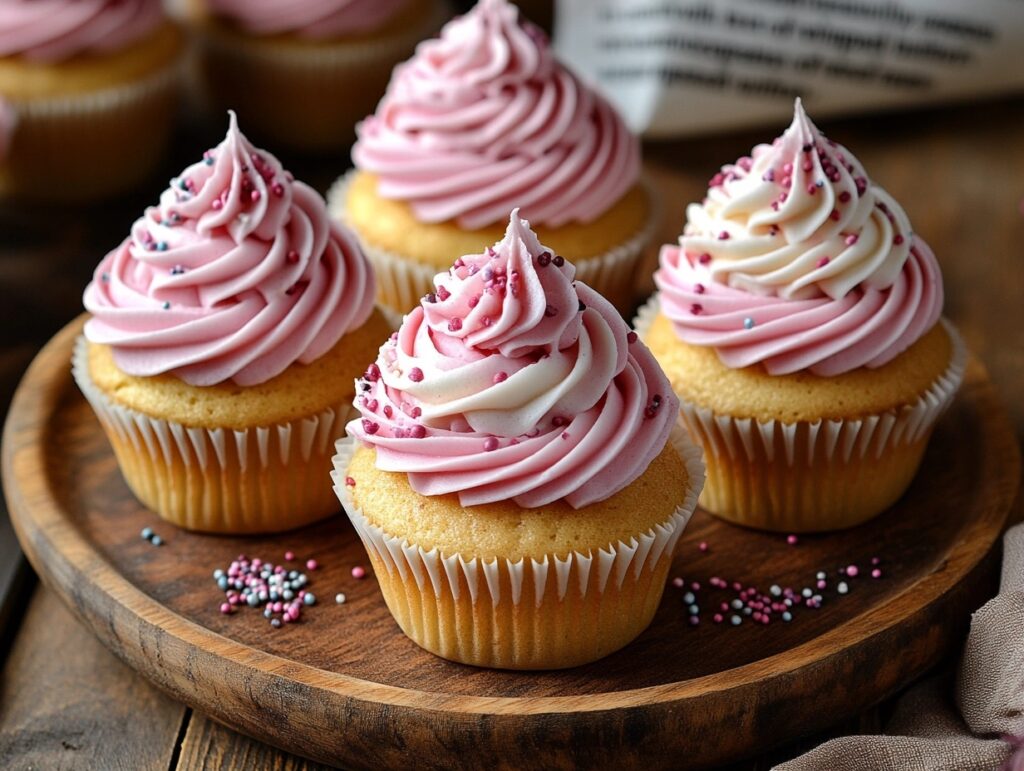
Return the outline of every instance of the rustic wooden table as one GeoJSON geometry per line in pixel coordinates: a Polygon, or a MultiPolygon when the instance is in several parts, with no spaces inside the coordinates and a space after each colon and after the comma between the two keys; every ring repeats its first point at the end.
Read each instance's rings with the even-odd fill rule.
{"type": "MultiPolygon", "coordinates": [[[[1024,437],[1024,291],[1024,99],[1014,99],[903,114],[821,123],[829,135],[852,148],[871,174],[904,204],[918,232],[934,246],[943,267],[947,291],[946,312],[962,330],[972,350],[983,360],[1007,403],[1017,438],[1024,437]]],[[[0,510],[0,650],[3,672],[0,682],[0,768],[115,768],[148,769],[244,768],[311,769],[319,766],[235,733],[163,695],[121,663],[88,634],[52,594],[36,582],[20,556],[4,512],[0,510]]],[[[0,210],[0,413],[5,412],[14,386],[36,350],[80,310],[80,294],[100,257],[119,242],[144,206],[154,202],[162,186],[159,178],[136,194],[89,208],[66,209],[4,205],[0,210]]],[[[702,195],[706,181],[721,163],[733,159],[773,133],[771,129],[647,147],[648,167],[661,192],[664,209],[663,241],[672,241],[682,225],[685,203],[702,195]]],[[[164,174],[168,177],[218,140],[218,129],[182,131],[164,174]]],[[[339,159],[284,159],[297,175],[323,190],[347,162],[339,159]]],[[[837,726],[830,735],[878,731],[887,712],[884,705],[850,724],[837,726]]],[[[818,736],[740,766],[764,769],[828,737],[818,736]]]]}

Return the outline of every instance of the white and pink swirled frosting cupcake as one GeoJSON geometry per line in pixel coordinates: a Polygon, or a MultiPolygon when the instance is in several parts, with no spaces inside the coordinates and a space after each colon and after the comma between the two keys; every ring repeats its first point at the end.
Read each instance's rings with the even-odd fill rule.
{"type": "Polygon", "coordinates": [[[481,0],[470,12],[447,23],[439,38],[423,42],[412,59],[397,68],[376,112],[360,124],[352,156],[357,170],[343,178],[329,197],[332,213],[353,225],[379,269],[381,305],[399,315],[411,309],[428,290],[434,274],[449,265],[451,255],[478,251],[501,237],[508,211],[518,206],[550,248],[573,259],[582,278],[624,310],[632,301],[632,271],[653,219],[651,199],[640,185],[640,146],[611,105],[557,60],[542,30],[520,18],[517,8],[505,0],[481,0]]]}
{"type": "Polygon", "coordinates": [[[934,253],[912,229],[902,206],[871,180],[851,152],[825,137],[810,121],[798,99],[792,125],[770,145],[761,145],[714,176],[704,202],[690,205],[680,245],[663,247],[656,279],[659,299],[643,312],[637,324],[681,396],[683,420],[708,453],[709,478],[702,504],[718,515],[746,525],[786,531],[825,530],[855,525],[892,505],[911,484],[935,422],[952,399],[962,376],[965,352],[956,331],[942,319],[943,281],[934,253]]]}
{"type": "Polygon", "coordinates": [[[202,73],[215,107],[237,109],[246,124],[274,141],[305,151],[339,150],[352,145],[355,123],[371,110],[385,88],[392,67],[410,55],[419,40],[434,33],[449,14],[446,0],[217,0],[190,0],[192,25],[199,34],[202,73]]]}
{"type": "Polygon", "coordinates": [[[441,656],[471,664],[510,668],[553,668],[591,661],[624,645],[646,627],[658,603],[675,544],[694,507],[703,478],[699,452],[675,426],[678,402],[657,362],[608,301],[576,277],[575,265],[544,247],[515,210],[502,240],[481,253],[464,256],[434,278],[434,291],[410,312],[357,383],[356,406],[361,414],[347,425],[351,439],[341,441],[335,462],[337,490],[365,544],[389,606],[401,627],[414,641],[441,656]],[[587,635],[563,635],[572,619],[587,621],[587,635]]]}
{"type": "Polygon", "coordinates": [[[130,236],[101,261],[83,297],[90,316],[75,354],[74,375],[107,432],[128,485],[144,504],[169,521],[190,529],[233,533],[278,531],[304,524],[336,511],[338,505],[325,481],[334,440],[344,434],[354,392],[352,381],[388,326],[373,308],[374,276],[353,235],[328,219],[324,201],[315,191],[292,177],[273,156],[255,147],[240,133],[233,114],[226,139],[181,174],[133,226],[130,236]]]}

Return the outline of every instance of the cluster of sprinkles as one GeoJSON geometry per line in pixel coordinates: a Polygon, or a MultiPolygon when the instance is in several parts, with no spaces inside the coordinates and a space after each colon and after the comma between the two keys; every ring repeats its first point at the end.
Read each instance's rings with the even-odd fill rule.
{"type": "Polygon", "coordinates": [[[152,545],[158,547],[163,545],[164,541],[162,537],[154,531],[152,527],[147,527],[142,528],[140,535],[142,539],[148,542],[152,545]]]}
{"type": "MultiPolygon", "coordinates": [[[[706,582],[711,588],[705,589],[700,581],[688,581],[682,577],[672,578],[672,586],[682,591],[682,601],[685,606],[689,625],[696,627],[702,620],[701,592],[710,593],[713,589],[729,598],[711,603],[711,618],[714,623],[740,626],[746,621],[761,625],[768,625],[774,621],[791,622],[799,610],[819,610],[826,601],[826,595],[833,584],[836,595],[847,595],[851,590],[851,580],[868,575],[873,579],[882,579],[881,558],[874,556],[870,558],[870,568],[863,568],[853,563],[838,567],[833,583],[824,569],[816,571],[813,579],[801,588],[772,584],[766,592],[753,585],[712,575],[706,582]]],[[[786,540],[793,547],[799,543],[797,535],[789,535],[786,540]]],[[[709,547],[705,540],[698,545],[699,552],[709,552],[709,547]]]]}
{"type": "MultiPolygon", "coordinates": [[[[260,608],[272,627],[277,628],[300,620],[303,608],[315,605],[317,601],[315,594],[306,587],[311,583],[306,571],[313,572],[320,568],[316,559],[297,560],[293,551],[285,551],[283,564],[276,564],[262,559],[241,554],[225,569],[219,568],[213,571],[213,578],[219,589],[224,592],[224,600],[219,607],[221,614],[229,615],[247,606],[256,609],[260,608]],[[290,567],[287,563],[299,562],[299,568],[290,567]]],[[[359,581],[368,575],[364,567],[357,565],[351,569],[351,576],[359,581]]],[[[345,593],[339,593],[334,596],[336,604],[344,604],[347,600],[345,593]]]]}

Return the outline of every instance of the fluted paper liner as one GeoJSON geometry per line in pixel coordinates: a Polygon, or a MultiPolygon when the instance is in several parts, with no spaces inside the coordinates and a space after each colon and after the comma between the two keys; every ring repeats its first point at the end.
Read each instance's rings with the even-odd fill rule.
{"type": "MultiPolygon", "coordinates": [[[[680,398],[682,422],[705,451],[709,475],[700,504],[710,512],[743,525],[785,532],[823,531],[854,526],[885,510],[901,496],[914,477],[935,424],[952,402],[964,376],[967,348],[953,326],[944,319],[940,320],[952,342],[951,364],[912,404],[859,418],[788,422],[734,418],[680,398]]],[[[644,340],[661,306],[657,293],[639,310],[633,327],[644,340]]]]}
{"type": "Polygon", "coordinates": [[[332,476],[335,491],[361,539],[374,566],[386,603],[401,628],[415,642],[439,656],[469,664],[512,669],[541,669],[571,666],[600,658],[628,643],[647,627],[658,605],[675,547],[696,506],[705,473],[700,451],[681,430],[674,430],[671,442],[685,463],[689,479],[686,497],[666,521],[633,537],[590,552],[573,551],[561,557],[555,553],[515,560],[442,553],[437,547],[429,549],[389,534],[368,520],[354,505],[344,477],[357,443],[351,436],[338,441],[332,476]]]}
{"type": "Polygon", "coordinates": [[[152,173],[164,153],[172,129],[181,76],[181,63],[174,62],[137,82],[98,90],[42,99],[17,100],[15,104],[19,120],[9,155],[0,167],[0,191],[6,194],[51,200],[87,200],[131,188],[152,173]]]}
{"type": "Polygon", "coordinates": [[[115,452],[125,481],[142,503],[168,521],[191,530],[238,534],[282,531],[307,524],[337,512],[339,507],[326,479],[335,440],[344,435],[345,424],[353,412],[349,398],[334,408],[286,423],[242,429],[192,427],[146,415],[112,401],[94,383],[89,372],[87,340],[79,336],[74,349],[71,373],[100,421],[115,452]]]}
{"type": "Polygon", "coordinates": [[[451,14],[450,6],[441,0],[415,0],[430,6],[415,22],[361,39],[309,42],[305,45],[282,45],[274,36],[266,37],[233,31],[224,33],[215,26],[196,24],[200,64],[203,81],[217,107],[234,107],[250,126],[277,142],[308,150],[331,150],[349,146],[354,138],[354,125],[373,110],[388,83],[393,67],[412,55],[418,42],[433,35],[451,14]]]}
{"type": "MultiPolygon", "coordinates": [[[[350,227],[359,239],[364,252],[374,265],[378,284],[378,305],[396,329],[400,325],[404,314],[416,307],[422,297],[434,291],[433,279],[442,269],[368,244],[348,219],[346,202],[349,188],[358,170],[350,170],[333,184],[327,195],[329,213],[337,220],[350,227]]],[[[645,192],[649,207],[649,214],[643,228],[626,241],[601,255],[594,256],[568,255],[576,268],[575,279],[587,284],[605,297],[620,298],[629,305],[632,301],[631,291],[623,293],[624,286],[632,290],[636,266],[646,245],[651,241],[659,221],[658,200],[649,181],[642,177],[640,182],[645,192]]],[[[452,261],[463,255],[452,255],[452,261]]]]}

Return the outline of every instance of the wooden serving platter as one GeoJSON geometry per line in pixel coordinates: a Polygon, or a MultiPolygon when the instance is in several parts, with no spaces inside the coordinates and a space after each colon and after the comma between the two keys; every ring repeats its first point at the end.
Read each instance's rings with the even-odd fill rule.
{"type": "Polygon", "coordinates": [[[361,545],[344,516],[286,535],[235,539],[178,532],[138,505],[125,486],[99,425],[71,380],[69,361],[81,318],[64,329],[36,358],[14,398],[3,439],[3,483],[18,536],[35,569],[106,645],[160,688],[227,725],[295,753],[347,767],[558,768],[582,765],[620,768],[709,767],[836,724],[900,689],[961,643],[970,612],[994,590],[993,554],[1018,486],[1018,449],[983,367],[972,360],[962,392],[937,429],[918,478],[900,503],[872,522],[846,533],[802,537],[794,547],[783,537],[735,528],[698,511],[681,541],[672,575],[701,583],[702,623],[691,627],[682,591],[670,585],[651,627],[627,648],[595,664],[561,672],[519,673],[476,669],[440,660],[406,640],[392,620],[371,576],[359,582],[350,568],[367,564],[361,545]],[[297,623],[276,629],[254,608],[223,616],[212,570],[226,565],[240,552],[280,562],[286,549],[320,562],[309,587],[321,598],[297,623]],[[808,587],[819,569],[829,573],[822,608],[795,610],[793,622],[714,624],[711,614],[734,594],[709,588],[708,579],[716,575],[766,589],[772,584],[808,587]],[[837,594],[837,568],[853,563],[862,569],[845,596],[837,594]],[[152,526],[167,542],[158,549],[138,537],[142,527],[152,526]],[[871,556],[879,556],[883,578],[869,578],[871,556]],[[336,592],[347,594],[347,604],[334,605],[336,592]]]}

